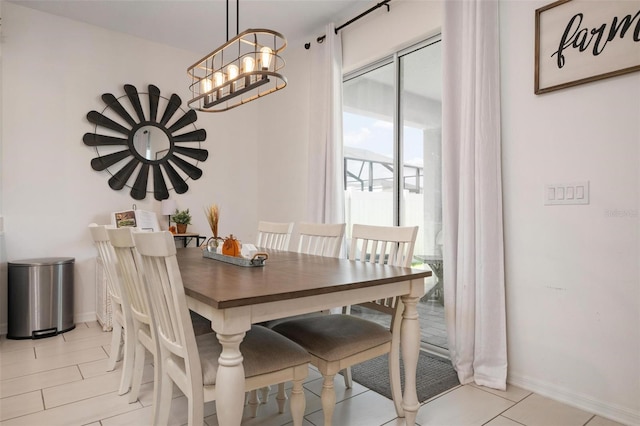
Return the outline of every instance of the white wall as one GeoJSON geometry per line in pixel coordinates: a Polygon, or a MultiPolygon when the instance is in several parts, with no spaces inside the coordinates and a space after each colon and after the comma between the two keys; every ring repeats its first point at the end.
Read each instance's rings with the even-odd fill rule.
{"type": "Polygon", "coordinates": [[[640,424],[640,235],[639,228],[640,150],[640,72],[540,95],[534,95],[534,10],[549,2],[542,1],[504,1],[500,2],[501,24],[503,165],[509,366],[509,381],[558,399],[565,400],[627,423],[640,424]],[[545,183],[568,183],[577,181],[590,181],[590,205],[544,206],[545,183]]]}
{"type": "MultiPolygon", "coordinates": [[[[304,49],[303,43],[289,43],[286,52],[286,64],[285,73],[288,80],[287,87],[274,95],[274,99],[264,98],[271,102],[267,105],[258,101],[251,106],[255,108],[254,117],[264,113],[258,129],[259,135],[255,145],[258,167],[258,175],[253,183],[257,190],[257,217],[261,220],[281,222],[306,220],[307,188],[309,121],[309,75],[310,52],[304,49]]],[[[251,228],[252,236],[251,241],[255,240],[255,225],[251,228]]]]}
{"type": "MultiPolygon", "coordinates": [[[[3,187],[2,182],[2,174],[0,171],[0,232],[5,232],[3,231],[2,210],[3,203],[2,190],[3,187]]],[[[3,70],[2,63],[3,61],[2,56],[3,44],[1,41],[2,32],[2,28],[0,26],[0,82],[2,82],[2,75],[3,70]]],[[[2,164],[2,132],[0,132],[0,164],[2,164]]],[[[3,1],[0,0],[0,21],[3,15],[3,1]]],[[[2,96],[0,96],[0,117],[2,117],[2,108],[3,102],[2,96]]],[[[0,300],[1,302],[4,296],[0,293],[0,300]]],[[[2,282],[2,275],[0,275],[0,282],[2,282]]],[[[0,301],[0,307],[4,306],[0,301]]]]}
{"type": "MultiPolygon", "coordinates": [[[[2,169],[0,167],[0,331],[1,333],[4,329],[3,325],[6,321],[7,294],[6,290],[7,286],[7,261],[4,231],[3,202],[3,183],[2,185],[3,177],[2,169]]],[[[2,38],[2,29],[0,25],[0,83],[2,80],[3,71],[2,62],[2,55],[3,43],[1,42],[2,38]]],[[[0,130],[0,165],[3,164],[2,147],[2,133],[0,130]]],[[[0,96],[0,117],[2,117],[2,109],[3,101],[2,96],[0,96]]],[[[0,0],[0,18],[1,20],[3,9],[3,1],[0,0]]],[[[2,123],[1,118],[0,123],[2,123]]]]}

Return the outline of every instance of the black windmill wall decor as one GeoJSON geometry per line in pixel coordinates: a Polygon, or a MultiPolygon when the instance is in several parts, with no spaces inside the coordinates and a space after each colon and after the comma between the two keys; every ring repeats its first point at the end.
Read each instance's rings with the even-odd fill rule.
{"type": "Polygon", "coordinates": [[[107,184],[114,190],[121,190],[126,186],[130,188],[130,196],[138,201],[144,199],[148,193],[152,192],[156,200],[168,199],[170,188],[180,195],[189,189],[187,179],[198,180],[202,175],[202,170],[197,167],[199,162],[204,162],[208,156],[208,151],[201,148],[201,144],[206,138],[206,130],[194,127],[197,119],[196,111],[191,109],[187,111],[181,108],[182,101],[178,95],[174,94],[168,99],[160,95],[160,89],[153,85],[148,85],[148,93],[139,93],[133,85],[127,84],[123,86],[126,94],[118,98],[109,93],[103,94],[102,99],[106,105],[102,112],[92,111],[87,114],[87,119],[95,125],[94,133],[86,133],[82,140],[88,146],[95,147],[98,157],[91,159],[91,167],[98,172],[106,170],[112,175],[107,184]],[[148,183],[150,168],[152,172],[152,184],[148,183]],[[172,187],[168,188],[165,179],[166,175],[172,187]],[[158,121],[159,112],[163,113],[158,121]]]}

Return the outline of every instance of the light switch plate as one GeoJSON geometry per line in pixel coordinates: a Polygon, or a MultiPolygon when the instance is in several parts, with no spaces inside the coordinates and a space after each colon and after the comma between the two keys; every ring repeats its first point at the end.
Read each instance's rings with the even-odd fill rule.
{"type": "Polygon", "coordinates": [[[578,205],[583,204],[589,204],[589,181],[582,182],[578,182],[561,184],[545,184],[545,205],[563,205],[574,204],[578,205]]]}

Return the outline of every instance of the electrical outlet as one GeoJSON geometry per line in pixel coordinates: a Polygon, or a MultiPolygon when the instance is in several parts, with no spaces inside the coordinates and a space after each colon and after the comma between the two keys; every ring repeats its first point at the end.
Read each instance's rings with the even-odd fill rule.
{"type": "Polygon", "coordinates": [[[545,205],[589,204],[589,181],[581,182],[559,184],[545,184],[545,205]]]}

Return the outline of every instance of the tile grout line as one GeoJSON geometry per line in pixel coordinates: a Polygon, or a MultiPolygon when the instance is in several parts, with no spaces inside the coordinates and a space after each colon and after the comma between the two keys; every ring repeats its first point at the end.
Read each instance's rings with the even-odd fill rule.
{"type": "Polygon", "coordinates": [[[510,407],[501,412],[499,415],[500,416],[504,417],[519,424],[523,424],[518,421],[504,414],[507,411],[515,407],[526,400],[535,393],[531,392],[521,400],[515,403],[510,407]]]}
{"type": "Polygon", "coordinates": [[[587,426],[596,416],[595,414],[591,416],[588,421],[584,423],[584,426],[587,426]]]}

